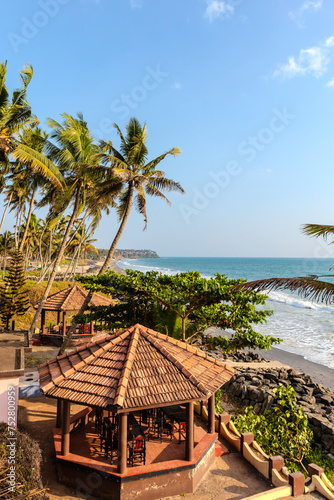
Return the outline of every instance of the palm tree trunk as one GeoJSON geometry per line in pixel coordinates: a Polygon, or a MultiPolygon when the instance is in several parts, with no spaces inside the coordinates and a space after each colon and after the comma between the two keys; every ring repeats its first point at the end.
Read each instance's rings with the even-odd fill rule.
{"type": "Polygon", "coordinates": [[[8,231],[6,231],[5,234],[4,250],[3,267],[3,281],[5,277],[6,263],[6,259],[7,243],[7,237],[8,231]]]}
{"type": "MultiPolygon", "coordinates": [[[[132,204],[134,188],[133,184],[131,182],[129,189],[129,196],[127,204],[121,223],[114,239],[111,246],[107,256],[103,265],[99,271],[98,275],[104,274],[107,270],[116,248],[130,214],[132,204]]],[[[76,326],[75,322],[72,322],[61,347],[57,355],[62,355],[65,351],[70,340],[75,330],[76,326]]],[[[76,314],[84,314],[92,297],[93,292],[89,291],[81,307],[79,312],[76,314]]]]}
{"type": "Polygon", "coordinates": [[[23,248],[29,229],[29,227],[31,216],[33,209],[34,201],[36,196],[37,188],[35,187],[33,191],[29,206],[29,209],[26,222],[26,225],[22,238],[19,248],[19,251],[22,252],[23,248]]]}
{"type": "Polygon", "coordinates": [[[10,205],[13,195],[13,193],[11,193],[8,201],[4,212],[1,220],[0,227],[0,234],[2,230],[2,229],[6,214],[10,205]]]}
{"type": "Polygon", "coordinates": [[[126,224],[129,217],[132,205],[133,195],[134,188],[131,182],[129,190],[129,196],[127,204],[121,223],[114,239],[108,253],[104,263],[100,270],[98,274],[104,274],[107,270],[110,263],[112,259],[118,243],[126,224]]]}
{"type": "Polygon", "coordinates": [[[37,321],[41,313],[42,309],[51,289],[54,279],[56,275],[58,266],[63,256],[64,251],[66,247],[66,243],[75,220],[77,215],[80,201],[80,197],[82,186],[82,181],[78,185],[76,195],[73,211],[72,215],[66,229],[62,243],[59,248],[57,256],[54,262],[52,271],[49,277],[48,283],[41,300],[32,322],[30,329],[30,336],[34,333],[36,327],[37,321]]]}
{"type": "Polygon", "coordinates": [[[78,252],[78,250],[77,249],[74,253],[72,258],[62,279],[62,281],[66,281],[69,274],[70,274],[70,269],[72,268],[73,270],[73,264],[75,259],[78,252]]]}

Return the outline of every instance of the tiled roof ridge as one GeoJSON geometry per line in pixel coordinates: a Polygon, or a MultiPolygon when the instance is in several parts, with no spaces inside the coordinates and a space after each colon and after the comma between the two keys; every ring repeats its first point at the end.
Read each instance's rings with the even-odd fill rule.
{"type": "Polygon", "coordinates": [[[105,336],[91,342],[82,345],[75,348],[68,352],[58,356],[39,365],[39,369],[52,363],[56,360],[62,359],[80,352],[90,348],[97,344],[101,344],[107,340],[112,341],[116,338],[121,335],[125,332],[129,332],[135,327],[131,327],[113,333],[109,333],[105,335],[105,336]]]}
{"type": "Polygon", "coordinates": [[[139,338],[139,328],[134,328],[132,333],[132,337],[129,344],[126,357],[122,371],[119,380],[115,398],[114,403],[116,406],[123,407],[128,385],[129,380],[134,360],[136,356],[136,352],[139,338]]]}
{"type": "MultiPolygon", "coordinates": [[[[65,289],[56,292],[48,296],[46,300],[48,300],[53,297],[62,293],[65,293],[69,291],[73,287],[69,287],[67,288],[63,288],[65,289]]],[[[33,305],[34,308],[38,308],[38,306],[42,299],[38,299],[33,305]]]]}
{"type": "Polygon", "coordinates": [[[166,348],[159,343],[159,341],[152,337],[148,331],[149,329],[142,326],[139,330],[142,336],[144,336],[158,351],[178,368],[190,381],[195,387],[207,397],[211,394],[211,391],[208,391],[203,384],[179,361],[172,354],[168,352],[166,348]]]}
{"type": "MultiPolygon", "coordinates": [[[[47,391],[58,384],[67,377],[80,369],[84,366],[89,364],[102,354],[102,353],[107,351],[116,344],[118,343],[129,335],[129,330],[125,330],[119,335],[114,335],[116,336],[110,340],[114,342],[110,342],[96,351],[91,353],[91,355],[84,359],[83,359],[74,367],[71,362],[71,368],[66,371],[63,371],[59,362],[60,359],[64,359],[64,357],[69,357],[70,353],[74,354],[76,350],[58,357],[52,362],[56,361],[59,369],[61,373],[57,378],[51,381],[43,387],[43,391],[47,391]]],[[[89,344],[84,347],[87,348],[92,345],[89,344]]]]}
{"type": "Polygon", "coordinates": [[[228,368],[225,363],[214,358],[198,348],[192,345],[187,343],[180,340],[175,339],[159,332],[155,332],[154,330],[138,325],[142,328],[145,328],[148,333],[152,334],[156,337],[161,338],[166,341],[174,344],[186,350],[195,354],[196,355],[207,359],[213,363],[219,366],[226,367],[228,368]]]}
{"type": "Polygon", "coordinates": [[[83,295],[84,299],[86,298],[87,292],[85,295],[84,290],[83,290],[76,284],[74,284],[70,292],[65,299],[61,307],[65,309],[66,305],[69,301],[71,298],[77,291],[83,295]]]}

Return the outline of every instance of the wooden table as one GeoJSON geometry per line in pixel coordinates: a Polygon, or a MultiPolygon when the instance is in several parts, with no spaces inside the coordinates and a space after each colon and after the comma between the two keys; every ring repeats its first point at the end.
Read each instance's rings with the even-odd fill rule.
{"type": "Polygon", "coordinates": [[[174,427],[175,423],[177,423],[179,427],[179,443],[181,443],[182,428],[186,430],[186,410],[179,405],[174,405],[170,406],[161,408],[163,412],[171,419],[173,427],[173,435],[174,433],[174,427]]]}

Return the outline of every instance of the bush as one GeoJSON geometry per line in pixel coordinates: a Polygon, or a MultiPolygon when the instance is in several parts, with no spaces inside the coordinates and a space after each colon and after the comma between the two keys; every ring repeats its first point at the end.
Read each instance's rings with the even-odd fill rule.
{"type": "Polygon", "coordinates": [[[267,411],[261,415],[257,415],[254,411],[253,407],[246,408],[245,413],[237,416],[234,420],[235,425],[239,432],[252,432],[255,439],[258,443],[268,455],[280,455],[285,459],[285,463],[291,472],[303,469],[306,473],[306,462],[305,458],[308,457],[311,451],[311,442],[313,437],[313,433],[309,426],[307,416],[305,415],[301,406],[297,407],[296,393],[292,386],[285,387],[280,383],[278,388],[274,390],[280,406],[275,407],[273,412],[267,411]]]}
{"type": "MultiPolygon", "coordinates": [[[[42,458],[39,446],[29,435],[16,429],[15,435],[16,439],[15,444],[15,492],[7,491],[3,497],[7,499],[13,498],[40,500],[45,500],[49,498],[43,490],[43,486],[41,480],[40,466],[42,458]]],[[[0,422],[0,472],[1,494],[8,488],[7,475],[9,471],[9,449],[8,447],[10,435],[7,424],[0,422]]]]}

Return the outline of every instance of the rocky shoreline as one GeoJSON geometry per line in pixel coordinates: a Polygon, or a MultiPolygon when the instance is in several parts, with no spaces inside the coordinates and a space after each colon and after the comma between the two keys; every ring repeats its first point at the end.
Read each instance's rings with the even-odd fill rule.
{"type": "MultiPolygon", "coordinates": [[[[303,409],[308,418],[310,426],[314,434],[314,441],[325,453],[334,459],[334,394],[330,389],[319,383],[315,383],[310,375],[283,365],[275,367],[270,366],[270,361],[251,351],[245,351],[229,354],[224,353],[219,349],[207,353],[220,361],[228,362],[230,361],[236,371],[235,375],[224,385],[224,389],[238,399],[244,406],[253,406],[256,413],[262,413],[278,405],[273,389],[278,387],[279,383],[285,386],[291,385],[296,392],[297,402],[303,409]]],[[[206,346],[200,346],[203,350],[207,351],[206,346]]]]}

